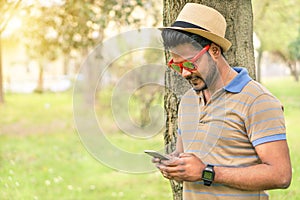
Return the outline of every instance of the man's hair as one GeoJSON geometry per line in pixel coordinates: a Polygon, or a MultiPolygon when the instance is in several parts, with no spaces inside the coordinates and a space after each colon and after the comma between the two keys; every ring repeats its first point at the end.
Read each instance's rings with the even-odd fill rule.
{"type": "MultiPolygon", "coordinates": [[[[207,45],[211,45],[213,42],[199,35],[191,33],[185,31],[170,29],[163,29],[161,33],[161,34],[163,41],[164,48],[168,50],[171,48],[178,46],[178,45],[187,43],[192,44],[195,48],[200,50],[201,49],[207,45]]],[[[221,47],[220,47],[222,55],[223,55],[223,51],[221,47]]]]}

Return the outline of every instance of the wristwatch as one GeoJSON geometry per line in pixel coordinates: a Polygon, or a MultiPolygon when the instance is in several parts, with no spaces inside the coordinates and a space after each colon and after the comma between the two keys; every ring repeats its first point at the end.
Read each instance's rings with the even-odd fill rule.
{"type": "Polygon", "coordinates": [[[204,185],[209,186],[211,185],[214,180],[215,175],[214,166],[209,164],[205,167],[205,168],[202,173],[202,180],[204,181],[204,185]]]}

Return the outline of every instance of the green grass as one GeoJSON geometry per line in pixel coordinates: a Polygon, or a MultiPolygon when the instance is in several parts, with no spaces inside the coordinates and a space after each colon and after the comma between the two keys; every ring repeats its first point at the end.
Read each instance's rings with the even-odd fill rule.
{"type": "Polygon", "coordinates": [[[30,135],[25,138],[17,136],[6,136],[2,138],[1,143],[2,150],[1,155],[1,159],[4,164],[1,168],[1,193],[0,198],[3,199],[119,199],[120,196],[124,199],[155,199],[156,196],[165,193],[165,197],[168,197],[168,192],[167,183],[163,184],[163,181],[158,173],[137,175],[120,173],[102,165],[92,158],[85,150],[76,136],[59,134],[43,135],[38,137],[30,135]],[[148,191],[147,187],[151,187],[151,192],[148,191]]]}
{"type": "MultiPolygon", "coordinates": [[[[123,199],[127,200],[142,199],[156,200],[161,199],[173,199],[168,181],[164,180],[158,172],[145,174],[127,174],[116,171],[99,162],[90,155],[82,144],[74,127],[72,108],[72,98],[71,93],[55,94],[51,92],[41,95],[36,94],[28,95],[6,94],[6,105],[0,107],[0,200],[23,199],[94,199],[100,200],[115,199],[123,199]]],[[[300,199],[300,150],[298,146],[300,128],[299,124],[300,108],[300,83],[296,83],[289,79],[269,79],[263,82],[281,101],[285,107],[285,114],[287,126],[287,134],[293,166],[293,178],[291,186],[285,190],[270,190],[271,200],[295,200],[300,199]]],[[[117,146],[131,152],[140,152],[146,147],[159,147],[163,142],[159,135],[154,137],[152,141],[138,141],[119,132],[113,127],[115,132],[107,136],[110,141],[117,146]]]]}
{"type": "MultiPolygon", "coordinates": [[[[116,171],[100,163],[89,154],[82,144],[73,126],[72,98],[70,93],[58,94],[48,93],[41,95],[36,94],[28,95],[6,94],[6,104],[0,107],[0,155],[0,200],[23,199],[104,199],[154,199],[171,199],[171,191],[168,181],[164,180],[158,172],[145,174],[127,174],[116,171]]],[[[139,144],[131,138],[116,133],[108,137],[115,145],[119,145],[129,151],[138,151],[147,145],[146,142],[139,144]]],[[[159,146],[157,139],[149,145],[159,146]]]]}

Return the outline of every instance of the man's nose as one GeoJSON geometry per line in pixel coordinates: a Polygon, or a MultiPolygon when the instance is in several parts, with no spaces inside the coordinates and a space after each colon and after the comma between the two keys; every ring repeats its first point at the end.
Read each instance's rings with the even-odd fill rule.
{"type": "Polygon", "coordinates": [[[191,72],[183,68],[182,70],[182,74],[181,75],[185,78],[191,75],[191,72]]]}

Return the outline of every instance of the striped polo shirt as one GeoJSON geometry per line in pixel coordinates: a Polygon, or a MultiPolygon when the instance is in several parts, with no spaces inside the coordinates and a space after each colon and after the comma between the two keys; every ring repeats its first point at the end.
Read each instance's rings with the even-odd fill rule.
{"type": "MultiPolygon", "coordinates": [[[[262,162],[256,153],[254,147],[267,142],[282,140],[286,139],[286,132],[282,106],[278,99],[273,96],[268,90],[258,83],[250,78],[246,69],[237,67],[233,69],[239,73],[229,84],[214,93],[209,101],[204,105],[203,96],[197,94],[191,89],[182,97],[178,112],[178,132],[182,138],[184,152],[196,154],[205,164],[211,164],[215,166],[231,167],[235,168],[255,165],[262,162]]],[[[204,186],[202,181],[198,182],[184,182],[183,194],[184,200],[203,199],[223,199],[238,200],[245,199],[249,200],[268,199],[268,194],[264,191],[246,191],[237,189],[220,184],[212,184],[210,187],[204,186]]]]}

